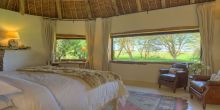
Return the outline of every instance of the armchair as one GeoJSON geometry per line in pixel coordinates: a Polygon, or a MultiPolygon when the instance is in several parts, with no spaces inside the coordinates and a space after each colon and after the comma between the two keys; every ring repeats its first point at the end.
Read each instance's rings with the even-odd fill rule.
{"type": "Polygon", "coordinates": [[[193,98],[193,96],[196,96],[201,100],[203,107],[204,110],[206,108],[206,104],[220,104],[220,82],[218,81],[210,81],[210,76],[207,76],[195,75],[190,83],[189,91],[190,93],[191,98],[193,98]]]}
{"type": "Polygon", "coordinates": [[[163,85],[171,88],[172,88],[174,93],[175,93],[177,88],[182,88],[183,86],[185,90],[186,90],[188,79],[188,67],[187,69],[188,65],[185,63],[176,63],[172,65],[172,68],[180,69],[178,70],[174,73],[172,73],[170,72],[170,68],[161,68],[159,71],[160,73],[158,81],[159,87],[160,89],[162,84],[163,85]]]}

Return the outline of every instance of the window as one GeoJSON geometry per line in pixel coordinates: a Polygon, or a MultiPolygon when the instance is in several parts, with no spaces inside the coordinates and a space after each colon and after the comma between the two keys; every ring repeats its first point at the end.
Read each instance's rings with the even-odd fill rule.
{"type": "Polygon", "coordinates": [[[153,33],[126,35],[116,35],[112,34],[112,60],[115,61],[122,61],[149,62],[191,62],[200,61],[201,48],[200,43],[200,34],[198,30],[189,30],[191,31],[161,32],[153,33]]]}
{"type": "Polygon", "coordinates": [[[56,50],[55,48],[56,54],[56,61],[60,61],[73,60],[82,60],[86,59],[87,55],[86,41],[85,36],[81,35],[66,35],[58,34],[56,38],[56,50]]]}

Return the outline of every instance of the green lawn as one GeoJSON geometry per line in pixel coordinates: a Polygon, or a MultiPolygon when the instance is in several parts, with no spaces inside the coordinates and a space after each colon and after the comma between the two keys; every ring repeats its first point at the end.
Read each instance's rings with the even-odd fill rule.
{"type": "Polygon", "coordinates": [[[198,56],[193,56],[193,53],[191,52],[183,52],[180,56],[179,55],[175,61],[168,52],[154,52],[150,53],[150,55],[145,59],[146,58],[141,58],[141,55],[137,52],[133,52],[132,56],[134,57],[131,59],[128,54],[125,53],[120,55],[117,59],[116,56],[117,54],[118,56],[118,52],[116,51],[113,59],[115,60],[124,61],[141,61],[145,62],[143,61],[154,62],[190,62],[199,61],[200,59],[200,57],[198,56]]]}

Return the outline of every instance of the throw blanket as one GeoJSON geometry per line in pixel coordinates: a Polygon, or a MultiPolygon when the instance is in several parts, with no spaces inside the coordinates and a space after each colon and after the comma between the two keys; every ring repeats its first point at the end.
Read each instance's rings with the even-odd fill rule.
{"type": "Polygon", "coordinates": [[[120,76],[112,72],[108,71],[104,71],[92,70],[87,69],[73,68],[65,67],[47,66],[39,66],[35,67],[26,67],[22,69],[18,69],[18,71],[26,71],[23,73],[40,72],[43,74],[48,73],[63,75],[66,76],[73,78],[78,78],[82,80],[88,84],[91,88],[95,88],[99,86],[108,82],[114,81],[117,80],[121,80],[120,76]]]}
{"type": "Polygon", "coordinates": [[[1,95],[0,96],[0,110],[5,110],[13,107],[14,106],[12,102],[7,96],[1,95]]]}

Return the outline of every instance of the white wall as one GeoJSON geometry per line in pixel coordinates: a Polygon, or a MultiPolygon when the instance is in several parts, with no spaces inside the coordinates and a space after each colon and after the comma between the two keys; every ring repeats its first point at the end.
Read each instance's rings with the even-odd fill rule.
{"type": "Polygon", "coordinates": [[[152,11],[139,13],[115,17],[113,19],[112,30],[113,34],[115,32],[119,32],[135,30],[148,29],[154,29],[171,27],[178,26],[197,26],[197,17],[195,7],[195,5],[190,5],[186,6],[183,6],[172,8],[163,9],[159,10],[152,11]]]}
{"type": "MultiPolygon", "coordinates": [[[[172,8],[151,11],[147,14],[146,12],[116,17],[113,18],[112,31],[113,33],[118,32],[146,29],[154,29],[171,27],[192,26],[197,26],[197,19],[196,14],[195,5],[190,5],[188,6],[184,6],[172,8]]],[[[145,82],[156,83],[159,75],[159,68],[163,67],[167,67],[170,65],[160,64],[149,64],[145,65],[131,64],[118,64],[112,63],[112,71],[116,72],[120,74],[124,80],[135,81],[141,81],[145,82]]]]}
{"type": "Polygon", "coordinates": [[[60,34],[72,34],[85,35],[86,31],[85,30],[85,21],[57,21],[57,33],[60,34]]]}
{"type": "Polygon", "coordinates": [[[20,36],[21,39],[24,44],[28,46],[31,46],[31,49],[25,50],[6,50],[4,60],[4,70],[7,71],[15,70],[15,69],[26,66],[41,65],[46,64],[46,51],[43,46],[43,39],[41,36],[41,21],[40,17],[38,17],[27,15],[21,15],[18,13],[6,10],[0,9],[0,31],[15,31],[19,32],[20,36]]]}

